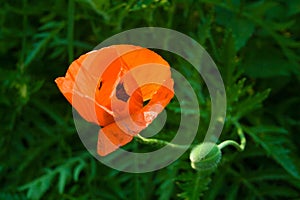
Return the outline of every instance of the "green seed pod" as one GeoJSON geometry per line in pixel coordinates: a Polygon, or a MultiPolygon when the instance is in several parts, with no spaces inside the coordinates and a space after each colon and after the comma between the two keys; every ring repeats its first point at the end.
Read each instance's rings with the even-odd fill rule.
{"type": "Polygon", "coordinates": [[[191,166],[194,169],[198,171],[205,172],[211,172],[216,169],[217,166],[221,159],[222,154],[220,149],[217,144],[209,142],[205,142],[205,143],[200,144],[193,148],[190,154],[191,166]]]}

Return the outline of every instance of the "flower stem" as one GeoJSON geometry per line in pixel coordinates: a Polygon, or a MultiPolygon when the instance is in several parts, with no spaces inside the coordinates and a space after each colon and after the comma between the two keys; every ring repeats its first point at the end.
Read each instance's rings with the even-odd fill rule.
{"type": "Polygon", "coordinates": [[[235,147],[238,151],[243,151],[243,150],[240,145],[240,143],[239,145],[236,141],[232,140],[228,140],[224,141],[217,146],[221,149],[225,147],[230,145],[235,147]]]}
{"type": "Polygon", "coordinates": [[[234,122],[235,127],[236,125],[237,131],[238,136],[239,134],[240,140],[240,144],[239,144],[235,141],[231,140],[227,140],[219,144],[218,147],[221,149],[229,145],[233,146],[239,151],[243,151],[245,149],[246,143],[246,139],[243,131],[241,126],[238,122],[234,122]]]}
{"type": "Polygon", "coordinates": [[[146,138],[144,137],[139,134],[135,136],[140,140],[137,140],[145,144],[152,144],[162,146],[169,146],[175,148],[186,149],[190,147],[186,145],[180,145],[168,142],[163,140],[156,139],[150,138],[152,139],[146,138]]]}

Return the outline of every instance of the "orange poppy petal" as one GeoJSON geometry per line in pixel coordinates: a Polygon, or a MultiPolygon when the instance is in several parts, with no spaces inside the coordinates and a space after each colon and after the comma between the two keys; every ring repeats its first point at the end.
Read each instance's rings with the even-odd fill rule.
{"type": "Polygon", "coordinates": [[[72,63],[67,72],[65,77],[59,77],[55,81],[60,90],[66,98],[80,114],[84,118],[88,121],[105,127],[99,130],[97,150],[99,155],[106,155],[131,141],[133,136],[137,134],[149,125],[170,101],[174,94],[173,87],[173,82],[169,65],[164,59],[154,52],[148,49],[131,45],[115,45],[98,50],[92,51],[83,55],[72,63]],[[150,99],[149,103],[143,107],[143,102],[150,99]]]}
{"type": "Polygon", "coordinates": [[[174,92],[173,87],[174,83],[173,79],[168,79],[161,85],[155,94],[154,94],[149,102],[144,108],[145,110],[145,107],[155,104],[160,104],[163,108],[167,106],[167,105],[173,97],[174,96],[174,92]]]}
{"type": "Polygon", "coordinates": [[[159,87],[157,84],[162,84],[164,80],[165,80],[171,77],[170,68],[169,64],[160,56],[154,52],[150,50],[145,48],[140,48],[142,49],[137,49],[127,53],[121,56],[121,58],[126,65],[127,69],[125,70],[130,71],[136,82],[140,85],[144,101],[150,99],[152,95],[156,92],[159,87]],[[144,83],[152,83],[157,83],[152,85],[150,84],[144,85],[144,83]]]}
{"type": "Polygon", "coordinates": [[[98,51],[93,51],[83,55],[72,63],[69,68],[67,72],[65,77],[60,77],[55,80],[60,90],[66,98],[73,106],[79,113],[82,117],[88,121],[104,126],[108,124],[113,122],[113,118],[109,109],[102,104],[96,102],[94,97],[97,84],[99,77],[106,67],[105,65],[109,65],[112,61],[108,59],[112,53],[116,55],[114,56],[118,56],[116,50],[109,48],[105,48],[98,51]],[[95,62],[99,62],[98,58],[102,61],[100,64],[95,62]],[[95,119],[95,111],[96,113],[97,119],[95,119]],[[74,103],[74,99],[76,99],[76,103],[74,103]]]}
{"type": "Polygon", "coordinates": [[[111,109],[114,115],[114,119],[117,120],[121,120],[139,111],[143,108],[143,100],[141,92],[139,88],[136,90],[131,94],[127,94],[125,90],[122,84],[123,83],[119,83],[114,94],[112,97],[111,102],[112,106],[111,109]],[[122,85],[122,86],[118,87],[120,85],[122,85]]]}
{"type": "Polygon", "coordinates": [[[173,80],[169,79],[161,86],[160,87],[156,94],[154,94],[152,98],[147,105],[133,113],[128,117],[122,118],[120,118],[115,122],[122,131],[126,134],[134,136],[138,134],[150,124],[158,115],[158,114],[162,112],[165,107],[170,101],[173,97],[174,96],[173,87],[173,80]]]}
{"type": "Polygon", "coordinates": [[[116,150],[120,147],[123,146],[128,143],[132,140],[133,136],[127,134],[123,132],[123,130],[115,123],[113,123],[99,130],[97,148],[97,152],[100,156],[104,156],[116,150]]]}
{"type": "Polygon", "coordinates": [[[55,81],[57,85],[60,90],[64,95],[68,101],[72,104],[72,93],[74,86],[76,77],[83,61],[87,56],[87,54],[83,54],[85,55],[80,56],[77,60],[72,62],[67,71],[65,77],[60,77],[55,79],[55,81]]]}
{"type": "Polygon", "coordinates": [[[66,73],[65,77],[60,77],[56,79],[55,80],[56,83],[58,87],[62,93],[65,97],[79,113],[83,118],[90,122],[97,123],[98,125],[98,117],[93,113],[95,113],[93,109],[94,109],[95,104],[93,99],[83,93],[78,88],[77,83],[75,83],[79,72],[81,70],[83,61],[88,57],[88,54],[85,54],[81,56],[71,64],[66,73]]]}

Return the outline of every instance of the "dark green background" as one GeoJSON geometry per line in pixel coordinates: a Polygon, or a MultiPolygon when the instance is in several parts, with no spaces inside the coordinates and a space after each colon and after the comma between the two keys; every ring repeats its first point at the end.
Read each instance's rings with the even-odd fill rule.
{"type": "MultiPolygon", "coordinates": [[[[300,106],[299,86],[300,62],[300,1],[294,0],[265,1],[227,0],[185,0],[147,0],[133,1],[75,0],[64,1],[60,0],[47,1],[27,0],[2,1],[0,3],[0,171],[0,199],[200,199],[300,199],[299,135],[300,127],[299,114],[300,106]],[[221,72],[225,83],[228,99],[227,120],[219,142],[229,139],[238,141],[236,121],[240,124],[247,139],[246,151],[238,152],[233,148],[225,148],[221,162],[213,173],[197,172],[190,167],[189,151],[167,168],[154,172],[142,174],[133,174],[116,171],[103,165],[87,153],[76,132],[72,117],[72,108],[60,93],[54,82],[55,77],[64,75],[71,61],[94,48],[98,43],[111,36],[122,31],[142,26],[156,26],[174,29],[188,35],[200,43],[211,55],[221,72]]],[[[176,69],[187,77],[197,94],[201,108],[201,124],[195,144],[200,142],[209,122],[210,114],[210,99],[203,81],[184,60],[164,52],[159,53],[176,69]]],[[[168,117],[166,128],[156,137],[169,141],[176,132],[180,118],[178,103],[175,98],[167,107],[168,117]]],[[[133,141],[128,147],[138,151],[147,151],[154,146],[133,141]]]]}

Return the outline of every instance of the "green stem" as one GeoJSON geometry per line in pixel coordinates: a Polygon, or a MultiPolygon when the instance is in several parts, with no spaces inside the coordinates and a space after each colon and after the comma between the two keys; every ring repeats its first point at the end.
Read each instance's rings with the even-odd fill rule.
{"type": "MultiPolygon", "coordinates": [[[[240,144],[233,140],[228,140],[224,141],[217,146],[221,149],[222,149],[225,147],[230,145],[235,147],[238,151],[242,151],[245,149],[246,143],[246,139],[243,131],[241,125],[237,122],[233,122],[237,129],[237,132],[240,138],[240,144]]],[[[162,140],[156,139],[152,139],[146,138],[138,134],[136,137],[140,140],[137,141],[144,143],[145,144],[164,146],[168,145],[169,146],[174,148],[187,149],[191,147],[184,145],[180,145],[172,143],[162,140]]]]}
{"type": "MultiPolygon", "coordinates": [[[[27,46],[27,29],[28,19],[27,14],[25,11],[23,14],[23,22],[22,27],[23,25],[22,43],[21,55],[20,58],[19,69],[21,73],[21,75],[24,71],[24,63],[27,46]]],[[[27,0],[23,0],[23,9],[26,10],[27,2],[27,0]]]]}
{"type": "Polygon", "coordinates": [[[240,146],[242,150],[244,150],[246,145],[246,138],[242,129],[241,125],[237,122],[233,123],[236,125],[238,135],[239,135],[241,143],[240,146]]]}
{"type": "Polygon", "coordinates": [[[240,145],[240,143],[239,145],[236,141],[232,140],[227,140],[223,142],[218,145],[219,148],[221,149],[225,147],[230,145],[235,147],[238,151],[243,151],[243,150],[240,145]]]}
{"type": "Polygon", "coordinates": [[[68,52],[69,62],[71,63],[73,61],[74,57],[74,21],[75,5],[74,0],[69,0],[68,5],[68,25],[67,34],[68,48],[68,52]]]}
{"type": "Polygon", "coordinates": [[[235,141],[231,140],[227,140],[219,144],[218,147],[221,149],[229,145],[234,146],[237,150],[242,151],[245,149],[246,143],[246,139],[243,131],[241,126],[238,122],[234,122],[235,125],[237,129],[237,132],[240,138],[240,144],[239,144],[235,141]]]}
{"type": "Polygon", "coordinates": [[[151,144],[151,145],[153,144],[161,146],[165,146],[167,145],[174,148],[186,149],[190,147],[189,146],[183,145],[174,144],[163,140],[156,139],[150,138],[152,139],[146,138],[138,134],[136,137],[140,140],[137,140],[145,144],[151,144]]]}

